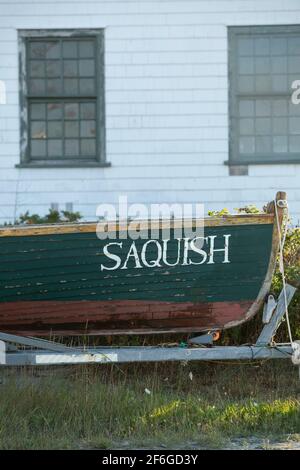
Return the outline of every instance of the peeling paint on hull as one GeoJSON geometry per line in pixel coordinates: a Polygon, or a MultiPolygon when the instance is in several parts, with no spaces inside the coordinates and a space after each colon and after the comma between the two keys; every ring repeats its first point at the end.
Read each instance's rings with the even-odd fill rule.
{"type": "Polygon", "coordinates": [[[242,320],[245,313],[251,305],[252,301],[236,302],[218,302],[203,304],[162,302],[132,301],[85,301],[73,302],[40,301],[36,302],[25,302],[5,303],[1,304],[0,321],[1,329],[7,332],[28,335],[44,335],[51,332],[62,335],[81,334],[117,334],[126,332],[131,334],[144,333],[195,331],[224,328],[229,322],[242,320]]]}

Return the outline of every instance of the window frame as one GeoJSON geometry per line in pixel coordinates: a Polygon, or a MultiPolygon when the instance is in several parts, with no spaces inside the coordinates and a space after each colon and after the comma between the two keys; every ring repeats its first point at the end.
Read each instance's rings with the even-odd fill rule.
{"type": "MultiPolygon", "coordinates": [[[[105,114],[105,100],[104,45],[104,28],[100,29],[81,29],[63,30],[59,29],[27,30],[18,30],[19,56],[19,79],[20,125],[20,163],[15,167],[24,168],[38,168],[95,167],[106,167],[111,165],[106,160],[106,137],[105,114]],[[43,39],[41,40],[54,39],[91,38],[95,38],[96,48],[96,70],[95,75],[96,97],[96,158],[89,160],[71,158],[69,159],[53,160],[49,159],[41,160],[35,160],[31,158],[29,140],[29,105],[30,99],[28,92],[28,68],[27,45],[30,39],[43,39]]],[[[71,97],[67,95],[59,97],[52,96],[51,99],[62,99],[70,100],[71,97]]],[[[83,96],[75,98],[79,101],[86,98],[83,96]]],[[[41,98],[46,102],[47,96],[41,98]]]]}
{"type": "MultiPolygon", "coordinates": [[[[238,93],[237,80],[237,66],[238,68],[236,53],[237,55],[237,36],[246,35],[269,35],[273,34],[279,36],[280,34],[291,35],[298,33],[300,36],[300,26],[296,25],[277,25],[259,26],[229,26],[228,29],[228,87],[228,94],[229,148],[229,160],[224,163],[228,165],[246,165],[253,164],[257,165],[278,164],[300,164],[300,148],[298,153],[276,154],[274,153],[260,156],[256,154],[252,156],[248,155],[244,157],[240,154],[238,147],[239,143],[239,135],[237,131],[238,128],[239,118],[237,113],[239,100],[237,96],[243,96],[243,93],[238,93]]],[[[291,96],[294,90],[291,88],[290,93],[272,93],[266,94],[248,93],[244,93],[245,98],[251,96],[254,98],[258,97],[272,99],[272,96],[284,97],[291,96]]]]}

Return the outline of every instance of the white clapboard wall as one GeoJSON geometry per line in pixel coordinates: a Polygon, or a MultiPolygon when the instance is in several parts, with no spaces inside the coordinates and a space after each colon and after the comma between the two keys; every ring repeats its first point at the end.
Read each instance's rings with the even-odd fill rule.
{"type": "Polygon", "coordinates": [[[0,0],[0,79],[6,84],[6,104],[0,104],[0,224],[11,220],[27,210],[42,215],[46,213],[52,203],[58,203],[61,210],[70,203],[88,219],[94,219],[96,207],[99,203],[115,203],[120,194],[127,195],[129,202],[204,202],[206,209],[233,208],[251,203],[260,206],[272,199],[278,189],[287,191],[294,222],[300,221],[300,165],[250,165],[248,176],[229,176],[229,169],[224,163],[228,158],[228,118],[227,25],[265,25],[300,24],[300,0],[90,0],[0,0]],[[17,29],[26,29],[105,28],[105,63],[107,159],[113,165],[109,168],[39,169],[15,169],[20,159],[19,143],[20,135],[17,29]]]}

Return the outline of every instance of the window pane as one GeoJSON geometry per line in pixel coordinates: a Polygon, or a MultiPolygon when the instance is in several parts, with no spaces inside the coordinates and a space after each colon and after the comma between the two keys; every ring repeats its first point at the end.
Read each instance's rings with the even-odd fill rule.
{"type": "Polygon", "coordinates": [[[62,125],[61,121],[52,121],[48,123],[48,137],[51,138],[57,138],[62,137],[62,125]]]}
{"type": "Polygon", "coordinates": [[[300,114],[300,105],[294,104],[289,100],[289,104],[288,106],[289,110],[289,114],[292,116],[299,116],[300,114]]]}
{"type": "Polygon", "coordinates": [[[56,95],[61,94],[62,89],[61,88],[61,80],[59,79],[48,79],[47,82],[47,88],[46,86],[47,93],[49,93],[51,95],[56,95]]]}
{"type": "Polygon", "coordinates": [[[63,57],[66,58],[77,58],[77,43],[78,42],[74,41],[65,40],[63,43],[63,57]]]}
{"type": "Polygon", "coordinates": [[[282,134],[286,134],[287,132],[287,118],[285,117],[280,118],[276,117],[276,119],[274,116],[273,121],[273,131],[274,133],[279,135],[282,134]]]}
{"type": "Polygon", "coordinates": [[[255,79],[255,88],[256,92],[261,93],[267,93],[271,91],[271,76],[269,75],[257,75],[255,79]]]}
{"type": "Polygon", "coordinates": [[[31,104],[30,109],[31,118],[34,119],[45,119],[46,117],[46,105],[44,104],[37,103],[35,104],[31,104]]]}
{"type": "Polygon", "coordinates": [[[43,79],[31,79],[30,82],[30,93],[34,95],[41,95],[45,93],[46,86],[46,81],[43,79]]]}
{"type": "Polygon", "coordinates": [[[238,49],[239,55],[253,55],[254,49],[254,42],[252,38],[240,38],[239,41],[238,45],[238,49]]]}
{"type": "Polygon", "coordinates": [[[67,77],[72,77],[77,76],[78,73],[77,68],[77,62],[79,61],[73,60],[64,60],[63,64],[64,66],[64,76],[67,77]]]}
{"type": "Polygon", "coordinates": [[[64,112],[65,119],[78,119],[79,117],[79,104],[77,103],[66,103],[65,106],[65,114],[64,112]]]}
{"type": "Polygon", "coordinates": [[[265,37],[257,37],[259,38],[255,38],[255,55],[266,56],[270,54],[270,39],[265,37]]]}
{"type": "Polygon", "coordinates": [[[293,153],[299,153],[300,151],[300,136],[290,136],[289,139],[289,151],[293,153]]]}
{"type": "Polygon", "coordinates": [[[90,58],[94,57],[94,43],[93,41],[85,40],[83,41],[79,41],[79,56],[82,58],[90,58]]]}
{"type": "Polygon", "coordinates": [[[52,120],[61,119],[62,117],[62,105],[59,103],[49,103],[47,106],[47,118],[48,120],[52,120]]]}
{"type": "Polygon", "coordinates": [[[239,73],[242,74],[253,74],[254,72],[254,62],[252,57],[240,57],[239,62],[239,73]]]}
{"type": "Polygon", "coordinates": [[[46,122],[44,121],[33,121],[31,124],[31,138],[34,139],[45,139],[46,137],[46,122]]]}
{"type": "Polygon", "coordinates": [[[96,154],[96,143],[95,139],[82,139],[81,142],[81,155],[84,156],[95,156],[96,154]]]}
{"type": "Polygon", "coordinates": [[[293,117],[289,119],[289,129],[291,134],[300,134],[300,118],[298,117],[293,117]]]}
{"type": "Polygon", "coordinates": [[[33,157],[37,157],[44,158],[46,155],[46,141],[42,140],[31,140],[30,147],[31,145],[31,156],[33,157]]]}
{"type": "Polygon", "coordinates": [[[94,60],[80,60],[79,63],[79,74],[82,76],[89,77],[93,77],[95,74],[95,67],[94,60]]]}
{"type": "Polygon", "coordinates": [[[277,56],[275,56],[271,58],[271,69],[272,73],[277,74],[287,73],[287,66],[288,62],[287,57],[277,56]]]}
{"type": "Polygon", "coordinates": [[[278,99],[273,101],[273,115],[276,116],[286,116],[288,112],[287,100],[284,100],[278,99]]]}
{"type": "Polygon", "coordinates": [[[77,121],[66,121],[65,124],[65,137],[79,137],[79,122],[77,121]]]}
{"type": "Polygon", "coordinates": [[[256,139],[256,152],[259,153],[265,153],[269,154],[271,151],[271,137],[269,136],[257,136],[256,139]]]}
{"type": "Polygon", "coordinates": [[[240,140],[239,145],[240,149],[240,153],[245,154],[250,154],[254,153],[255,147],[255,141],[254,137],[241,137],[240,140]]]}
{"type": "Polygon", "coordinates": [[[60,43],[61,42],[57,41],[46,42],[46,55],[47,59],[56,59],[60,58],[60,43]]]}
{"type": "Polygon", "coordinates": [[[86,94],[86,95],[95,93],[94,80],[95,79],[84,78],[79,80],[79,88],[80,94],[86,94]]]}
{"type": "Polygon", "coordinates": [[[79,140],[77,139],[66,139],[65,142],[65,152],[67,156],[75,156],[75,157],[79,155],[79,140]]]}
{"type": "Polygon", "coordinates": [[[56,77],[60,77],[61,73],[61,64],[59,60],[50,60],[52,61],[47,61],[46,66],[46,71],[47,77],[51,77],[49,78],[56,77]]]}
{"type": "Polygon", "coordinates": [[[83,137],[88,137],[90,138],[95,137],[96,131],[96,124],[94,120],[89,120],[91,121],[81,121],[80,126],[80,136],[83,137]]]}
{"type": "Polygon", "coordinates": [[[270,116],[271,114],[271,101],[269,100],[256,100],[256,115],[259,116],[270,116]]]}
{"type": "Polygon", "coordinates": [[[300,37],[289,37],[288,40],[288,54],[291,55],[295,55],[299,54],[300,46],[300,37]]]}
{"type": "Polygon", "coordinates": [[[62,152],[63,148],[62,144],[62,140],[56,140],[52,139],[54,140],[48,140],[48,156],[53,157],[61,157],[63,153],[62,152]]]}
{"type": "Polygon", "coordinates": [[[274,55],[286,55],[287,53],[287,38],[283,37],[277,37],[279,38],[273,37],[272,36],[271,45],[271,54],[274,55]]]}
{"type": "Polygon", "coordinates": [[[85,95],[93,95],[95,92],[95,83],[93,78],[81,78],[79,81],[79,88],[80,94],[85,95]]]}
{"type": "Polygon", "coordinates": [[[254,116],[254,101],[246,100],[241,100],[239,104],[239,113],[241,117],[254,116]]]}
{"type": "Polygon", "coordinates": [[[30,76],[35,78],[36,77],[40,78],[41,77],[45,77],[45,72],[44,61],[31,61],[30,64],[30,76]]]}
{"type": "Polygon", "coordinates": [[[239,79],[239,91],[242,93],[250,93],[254,92],[254,76],[250,75],[241,75],[239,79]]]}
{"type": "Polygon", "coordinates": [[[46,54],[46,46],[45,42],[32,41],[29,45],[29,54],[30,58],[35,59],[41,59],[45,58],[46,54]]]}
{"type": "Polygon", "coordinates": [[[256,74],[269,74],[271,71],[271,62],[269,57],[256,57],[255,60],[255,70],[256,74]]]}
{"type": "Polygon", "coordinates": [[[287,92],[288,90],[288,79],[287,75],[272,75],[272,90],[275,92],[287,92]]]}
{"type": "Polygon", "coordinates": [[[276,153],[288,153],[287,136],[274,136],[273,139],[273,151],[276,153]]]}
{"type": "Polygon", "coordinates": [[[271,119],[269,118],[257,118],[255,123],[256,133],[257,135],[261,135],[270,134],[271,132],[271,119]]]}
{"type": "Polygon", "coordinates": [[[73,95],[77,95],[78,93],[78,80],[76,79],[67,78],[65,79],[64,80],[64,91],[66,94],[73,95]]]}
{"type": "Polygon", "coordinates": [[[96,116],[96,107],[94,103],[88,102],[86,103],[81,103],[80,106],[80,115],[81,119],[94,119],[96,116]]]}
{"type": "Polygon", "coordinates": [[[243,135],[253,135],[254,133],[254,119],[240,119],[240,134],[243,135]]]}
{"type": "Polygon", "coordinates": [[[288,64],[288,72],[291,73],[300,73],[300,57],[298,56],[291,56],[287,58],[288,64]]]}

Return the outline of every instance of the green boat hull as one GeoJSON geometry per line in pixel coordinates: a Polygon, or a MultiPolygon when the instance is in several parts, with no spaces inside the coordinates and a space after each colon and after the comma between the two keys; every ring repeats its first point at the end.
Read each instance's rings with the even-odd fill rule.
{"type": "Polygon", "coordinates": [[[163,238],[163,231],[157,239],[123,239],[120,226],[115,240],[100,240],[92,224],[82,224],[70,226],[18,227],[0,229],[0,331],[34,335],[46,335],[53,333],[65,335],[84,334],[119,334],[217,330],[230,327],[246,321],[256,313],[269,289],[277,251],[278,237],[274,214],[256,216],[236,216],[209,221],[204,229],[204,239],[196,241],[191,238],[174,238],[174,227],[168,239],[163,238]]]}

